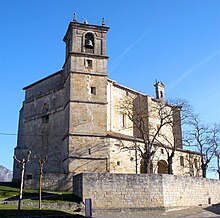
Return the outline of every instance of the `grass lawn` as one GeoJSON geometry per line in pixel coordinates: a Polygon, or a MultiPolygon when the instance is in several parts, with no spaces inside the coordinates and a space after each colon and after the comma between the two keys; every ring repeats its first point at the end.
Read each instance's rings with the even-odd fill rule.
{"type": "MultiPolygon", "coordinates": [[[[37,208],[31,207],[27,207],[23,205],[21,205],[21,209],[19,212],[17,209],[17,203],[16,205],[10,204],[0,204],[0,217],[15,216],[29,216],[46,215],[50,216],[57,215],[64,215],[68,216],[69,215],[72,217],[83,217],[83,216],[69,212],[53,209],[48,209],[44,208],[40,210],[37,208]]],[[[81,199],[70,192],[55,192],[43,191],[42,194],[42,202],[48,203],[55,202],[67,202],[80,203],[81,199]]],[[[14,201],[18,200],[19,194],[19,184],[9,183],[0,182],[0,200],[3,199],[7,201],[14,201]]],[[[22,201],[31,201],[33,202],[38,201],[38,190],[23,190],[23,197],[22,201]]]]}
{"type": "MultiPolygon", "coordinates": [[[[71,192],[56,192],[42,191],[42,202],[55,202],[60,201],[80,203],[81,201],[82,200],[71,192]]],[[[8,201],[17,200],[18,200],[19,194],[19,184],[9,183],[0,182],[0,199],[7,199],[8,201]]],[[[38,200],[38,195],[39,197],[38,190],[25,190],[24,188],[22,198],[24,201],[25,199],[32,200],[38,200]]]]}
{"type": "Polygon", "coordinates": [[[68,212],[51,209],[42,209],[40,210],[36,208],[30,207],[23,207],[22,205],[22,208],[19,212],[17,209],[17,205],[13,205],[3,204],[5,205],[0,205],[0,217],[15,216],[33,216],[46,215],[71,215],[71,217],[84,217],[84,216],[77,214],[70,213],[68,212]]]}
{"type": "Polygon", "coordinates": [[[4,183],[5,182],[0,182],[0,199],[3,198],[8,198],[16,196],[19,194],[19,188],[17,187],[16,186],[14,183],[8,183],[10,182],[4,183]]]}

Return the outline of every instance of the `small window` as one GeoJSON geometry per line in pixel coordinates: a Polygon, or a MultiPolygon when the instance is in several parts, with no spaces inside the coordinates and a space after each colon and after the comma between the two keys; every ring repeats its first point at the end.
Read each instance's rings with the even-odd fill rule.
{"type": "Polygon", "coordinates": [[[197,170],[198,168],[198,163],[197,159],[194,159],[194,165],[197,170]]]}
{"type": "Polygon", "coordinates": [[[164,150],[162,148],[161,150],[161,154],[164,154],[164,150]]]}
{"type": "Polygon", "coordinates": [[[46,115],[42,117],[42,122],[44,123],[48,123],[49,121],[49,115],[46,115]]]}
{"type": "Polygon", "coordinates": [[[160,91],[160,97],[163,98],[164,96],[163,97],[163,93],[164,92],[160,91]]]}
{"type": "Polygon", "coordinates": [[[184,166],[184,157],[182,156],[180,156],[180,166],[184,166]]]}
{"type": "Polygon", "coordinates": [[[87,59],[86,62],[86,67],[88,68],[92,68],[92,60],[91,59],[87,59]]]}
{"type": "Polygon", "coordinates": [[[96,95],[96,87],[91,87],[91,94],[96,95]]]}
{"type": "Polygon", "coordinates": [[[91,155],[91,148],[88,149],[88,154],[91,155]]]}
{"type": "Polygon", "coordinates": [[[120,161],[117,161],[117,165],[120,166],[120,161]]]}
{"type": "Polygon", "coordinates": [[[45,103],[44,102],[43,109],[43,113],[45,113],[49,111],[49,104],[45,103]]]}
{"type": "Polygon", "coordinates": [[[121,128],[125,128],[126,126],[126,114],[124,113],[125,114],[120,114],[119,117],[119,127],[121,128]]]}

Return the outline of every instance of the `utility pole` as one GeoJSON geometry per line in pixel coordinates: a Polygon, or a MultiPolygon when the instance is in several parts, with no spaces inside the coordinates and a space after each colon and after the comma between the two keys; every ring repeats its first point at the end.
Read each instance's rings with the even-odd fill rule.
{"type": "Polygon", "coordinates": [[[30,160],[31,151],[28,151],[28,155],[27,159],[18,160],[15,154],[14,158],[13,156],[14,160],[15,160],[20,164],[22,165],[21,179],[20,190],[18,204],[18,210],[20,210],[22,197],[23,186],[24,180],[25,167],[26,163],[30,160]]]}

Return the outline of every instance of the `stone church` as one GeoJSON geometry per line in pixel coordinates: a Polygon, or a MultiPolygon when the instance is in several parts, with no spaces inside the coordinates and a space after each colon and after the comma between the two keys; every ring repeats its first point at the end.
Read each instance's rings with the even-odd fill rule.
{"type": "MultiPolygon", "coordinates": [[[[14,152],[18,159],[26,158],[30,149],[32,157],[26,166],[25,178],[28,185],[35,183],[39,175],[39,169],[38,160],[46,159],[43,169],[44,177],[51,189],[60,189],[71,181],[72,175],[83,172],[136,173],[144,173],[143,160],[140,150],[131,148],[144,146],[142,135],[131,120],[126,112],[120,107],[130,95],[134,99],[144,99],[145,111],[147,115],[145,126],[153,125],[157,130],[160,121],[156,115],[150,112],[158,105],[165,100],[165,87],[162,82],[156,81],[155,88],[156,92],[154,97],[146,95],[119,84],[108,78],[107,67],[108,57],[106,53],[106,35],[109,29],[103,19],[101,25],[92,25],[85,22],[79,23],[74,14],[74,19],[69,25],[63,40],[66,45],[65,61],[61,70],[29,85],[24,88],[26,98],[20,111],[18,137],[17,146],[14,152]],[[57,188],[51,188],[53,184],[57,188]]],[[[173,161],[173,175],[179,175],[200,176],[200,156],[196,153],[182,149],[180,110],[172,117],[172,126],[164,125],[156,137],[158,142],[153,145],[155,152],[151,162],[151,173],[167,173],[167,153],[172,151],[172,145],[176,143],[176,150],[173,161]]],[[[15,160],[13,172],[13,181],[19,180],[21,176],[21,167],[15,160]]],[[[140,108],[140,104],[136,101],[132,108],[140,108]]]]}

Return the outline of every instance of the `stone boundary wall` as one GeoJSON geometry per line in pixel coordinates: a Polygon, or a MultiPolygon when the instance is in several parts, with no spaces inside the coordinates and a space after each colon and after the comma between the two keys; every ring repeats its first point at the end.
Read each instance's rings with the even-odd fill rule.
{"type": "Polygon", "coordinates": [[[180,206],[193,206],[206,205],[220,203],[220,180],[211,179],[207,179],[199,177],[184,177],[168,175],[163,175],[163,191],[164,205],[165,207],[180,206]]]}
{"type": "MultiPolygon", "coordinates": [[[[58,191],[72,191],[73,185],[73,175],[75,174],[58,174],[46,173],[48,174],[43,174],[42,184],[42,188],[43,190],[58,191]]],[[[25,189],[39,189],[39,176],[40,175],[36,176],[32,179],[25,179],[24,185],[25,189]]]]}
{"type": "Polygon", "coordinates": [[[206,179],[195,177],[185,177],[161,174],[163,175],[153,174],[120,174],[98,173],[84,173],[73,176],[73,192],[84,200],[91,197],[94,210],[95,209],[134,209],[149,208],[160,209],[178,207],[187,207],[220,203],[220,180],[206,179]]]}
{"type": "MultiPolygon", "coordinates": [[[[72,211],[70,212],[76,211],[80,209],[83,210],[83,205],[72,202],[61,202],[49,203],[41,202],[41,206],[43,209],[46,208],[54,209],[59,210],[68,211],[72,211]]],[[[30,207],[39,208],[39,203],[38,201],[34,202],[32,201],[28,202],[22,201],[21,204],[21,209],[24,206],[30,207]]],[[[10,201],[4,200],[6,201],[0,201],[1,204],[6,204],[17,205],[18,203],[18,201],[10,201]]],[[[61,217],[63,218],[63,216],[61,217]]]]}

